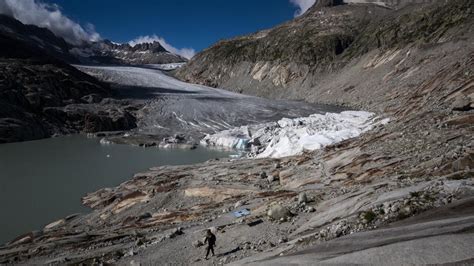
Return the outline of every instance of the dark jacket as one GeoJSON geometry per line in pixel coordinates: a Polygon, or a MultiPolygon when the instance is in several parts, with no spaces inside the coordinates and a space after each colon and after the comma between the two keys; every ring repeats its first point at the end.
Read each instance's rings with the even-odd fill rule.
{"type": "Polygon", "coordinates": [[[215,235],[211,233],[211,234],[206,236],[204,243],[208,243],[209,246],[215,246],[216,241],[216,237],[215,235]]]}

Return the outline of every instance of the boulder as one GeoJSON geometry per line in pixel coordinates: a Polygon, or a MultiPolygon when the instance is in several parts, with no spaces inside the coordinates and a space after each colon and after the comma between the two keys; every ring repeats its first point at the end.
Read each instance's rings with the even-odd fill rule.
{"type": "Polygon", "coordinates": [[[467,96],[469,98],[470,102],[470,107],[473,108],[474,108],[474,93],[471,93],[471,94],[467,96]]]}
{"type": "Polygon", "coordinates": [[[267,177],[267,181],[270,183],[274,182],[277,178],[277,176],[276,176],[272,174],[273,175],[271,175],[267,177]]]}
{"type": "Polygon", "coordinates": [[[280,169],[281,167],[281,166],[280,162],[276,162],[274,165],[274,169],[280,169]]]}
{"type": "Polygon", "coordinates": [[[245,201],[239,201],[234,204],[234,208],[236,209],[246,204],[245,201]]]}
{"type": "Polygon", "coordinates": [[[181,227],[177,227],[179,228],[172,229],[168,235],[165,237],[169,238],[173,238],[179,235],[181,235],[185,233],[183,232],[181,227]]]}
{"type": "Polygon", "coordinates": [[[186,138],[184,134],[175,134],[174,137],[175,140],[179,142],[182,142],[186,140],[186,138]]]}
{"type": "Polygon", "coordinates": [[[148,212],[145,213],[139,216],[138,217],[139,220],[147,219],[152,217],[152,214],[148,212]]]}
{"type": "Polygon", "coordinates": [[[469,111],[467,110],[471,109],[471,99],[464,95],[458,95],[454,100],[454,101],[451,106],[452,110],[457,111],[469,111]]]}
{"type": "Polygon", "coordinates": [[[49,224],[44,227],[44,230],[49,230],[54,228],[60,225],[62,225],[66,222],[65,221],[64,219],[59,219],[61,220],[58,220],[49,224]]]}
{"type": "Polygon", "coordinates": [[[81,99],[87,103],[91,104],[96,103],[100,103],[102,100],[102,96],[98,94],[88,94],[90,95],[83,96],[81,99]]]}
{"type": "Polygon", "coordinates": [[[287,179],[293,175],[293,171],[291,170],[283,170],[279,172],[279,177],[280,185],[284,185],[288,182],[287,179]]]}
{"type": "Polygon", "coordinates": [[[308,201],[308,197],[307,197],[306,193],[303,192],[299,194],[297,200],[299,205],[300,204],[307,203],[308,201]]]}
{"type": "Polygon", "coordinates": [[[466,154],[452,163],[452,170],[456,172],[456,171],[460,171],[474,169],[474,153],[471,152],[466,154]]]}
{"type": "Polygon", "coordinates": [[[203,241],[199,240],[197,240],[193,242],[192,245],[196,248],[203,246],[204,246],[204,245],[203,241]]]}
{"type": "Polygon", "coordinates": [[[294,215],[285,207],[279,204],[273,204],[269,209],[267,213],[267,215],[271,218],[275,220],[288,219],[286,218],[290,217],[294,215]]]}

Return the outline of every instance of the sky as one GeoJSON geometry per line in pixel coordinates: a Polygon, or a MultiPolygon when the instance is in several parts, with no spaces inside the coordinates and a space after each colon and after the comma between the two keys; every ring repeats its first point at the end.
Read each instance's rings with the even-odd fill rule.
{"type": "Polygon", "coordinates": [[[197,52],[208,47],[219,40],[246,34],[271,27],[303,14],[316,0],[166,0],[0,0],[0,13],[11,15],[26,24],[33,24],[49,28],[57,35],[64,37],[68,42],[77,43],[84,41],[96,41],[102,39],[107,39],[119,43],[128,43],[132,44],[157,40],[168,50],[190,58],[197,52]]]}

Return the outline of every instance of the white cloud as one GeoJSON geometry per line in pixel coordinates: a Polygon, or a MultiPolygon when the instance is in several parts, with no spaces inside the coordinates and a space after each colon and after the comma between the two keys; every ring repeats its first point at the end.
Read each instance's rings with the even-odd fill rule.
{"type": "Polygon", "coordinates": [[[191,59],[196,53],[194,49],[190,48],[176,48],[170,44],[163,38],[156,35],[150,35],[152,36],[146,35],[148,36],[141,36],[129,42],[130,46],[135,46],[136,44],[145,43],[149,43],[158,42],[168,51],[172,53],[180,55],[188,59],[191,59]]]}
{"type": "Polygon", "coordinates": [[[88,24],[85,30],[82,26],[63,15],[61,11],[57,5],[48,4],[41,2],[38,0],[0,0],[0,14],[5,14],[13,17],[25,24],[31,24],[47,28],[58,36],[62,37],[67,41],[73,44],[78,44],[84,41],[96,41],[100,39],[100,35],[94,29],[93,25],[88,24]]]}
{"type": "Polygon", "coordinates": [[[317,0],[290,0],[290,2],[294,5],[298,7],[298,9],[295,13],[295,17],[299,16],[305,13],[309,8],[313,6],[316,1],[317,0]]]}

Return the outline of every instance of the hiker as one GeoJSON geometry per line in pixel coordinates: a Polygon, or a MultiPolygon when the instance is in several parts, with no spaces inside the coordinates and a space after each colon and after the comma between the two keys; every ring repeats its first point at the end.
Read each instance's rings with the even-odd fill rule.
{"type": "Polygon", "coordinates": [[[206,236],[204,242],[205,244],[206,242],[208,243],[206,255],[205,259],[206,259],[207,261],[210,250],[212,252],[212,256],[215,256],[214,252],[214,248],[216,241],[216,236],[212,233],[210,229],[207,229],[206,234],[206,236]]]}

